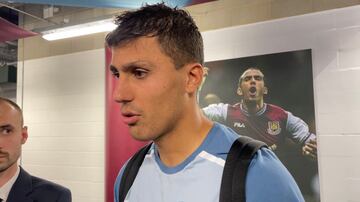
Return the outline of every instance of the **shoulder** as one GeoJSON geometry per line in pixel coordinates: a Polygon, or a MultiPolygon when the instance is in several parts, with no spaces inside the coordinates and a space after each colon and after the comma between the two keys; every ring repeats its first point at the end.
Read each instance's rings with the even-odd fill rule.
{"type": "Polygon", "coordinates": [[[154,149],[154,145],[155,144],[151,143],[147,145],[138,150],[131,158],[127,160],[120,170],[117,177],[116,178],[114,186],[114,201],[116,202],[119,200],[120,190],[120,186],[126,185],[124,189],[122,186],[123,193],[124,190],[128,191],[126,187],[130,188],[138,172],[138,171],[143,164],[144,160],[148,154],[152,153],[150,152],[154,149]],[[125,184],[122,184],[122,180],[124,174],[126,178],[126,180],[125,184]]]}
{"type": "Polygon", "coordinates": [[[230,105],[222,103],[217,103],[219,104],[212,104],[206,107],[202,108],[202,110],[204,114],[208,118],[213,121],[222,122],[224,122],[226,119],[228,111],[228,106],[230,105]]]}
{"type": "Polygon", "coordinates": [[[239,135],[230,128],[220,123],[214,122],[213,126],[209,132],[207,137],[203,143],[200,147],[200,150],[205,151],[208,153],[221,158],[225,160],[228,153],[233,143],[239,136],[239,135]]]}
{"type": "Polygon", "coordinates": [[[50,181],[34,176],[33,176],[28,173],[22,168],[21,168],[18,179],[16,181],[8,197],[12,199],[18,198],[16,199],[23,200],[23,197],[28,198],[28,197],[36,201],[41,202],[50,202],[54,201],[61,202],[71,202],[71,193],[69,189],[65,187],[50,181]]]}
{"type": "Polygon", "coordinates": [[[201,109],[206,113],[213,113],[225,110],[227,110],[230,105],[228,104],[222,103],[219,103],[215,104],[211,104],[201,109]]]}
{"type": "Polygon", "coordinates": [[[286,112],[286,110],[279,106],[271,104],[266,103],[266,105],[268,110],[277,111],[281,111],[286,112]]]}
{"type": "Polygon", "coordinates": [[[287,111],[280,107],[275,105],[270,104],[266,104],[266,109],[265,113],[268,114],[266,115],[272,118],[279,118],[286,119],[289,113],[287,111]]]}
{"type": "Polygon", "coordinates": [[[249,167],[246,182],[246,191],[247,201],[268,201],[271,199],[270,201],[287,201],[300,202],[304,201],[300,190],[298,186],[293,178],[289,172],[285,167],[279,160],[273,152],[266,148],[261,148],[255,155],[249,167]]]}
{"type": "Polygon", "coordinates": [[[66,202],[70,202],[71,200],[71,191],[67,188],[63,186],[47,180],[35,176],[31,176],[33,188],[33,195],[38,195],[42,197],[51,198],[56,199],[56,201],[66,202]]]}
{"type": "Polygon", "coordinates": [[[31,176],[32,179],[33,189],[36,190],[38,189],[44,191],[42,190],[47,190],[47,191],[55,193],[59,193],[63,192],[66,193],[70,193],[70,190],[67,188],[63,186],[47,180],[35,176],[31,176]]]}
{"type": "Polygon", "coordinates": [[[119,191],[122,177],[124,173],[124,171],[127,165],[129,160],[122,166],[122,167],[119,172],[116,178],[114,186],[114,201],[117,202],[118,202],[119,198],[119,191]]]}

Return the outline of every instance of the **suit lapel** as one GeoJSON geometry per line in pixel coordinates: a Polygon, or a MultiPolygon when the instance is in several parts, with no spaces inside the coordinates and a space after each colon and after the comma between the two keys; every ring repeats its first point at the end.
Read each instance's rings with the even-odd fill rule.
{"type": "Polygon", "coordinates": [[[32,192],[32,182],[31,175],[26,172],[25,170],[20,167],[20,171],[19,175],[10,191],[7,201],[8,202],[33,202],[33,200],[27,196],[32,192]]]}

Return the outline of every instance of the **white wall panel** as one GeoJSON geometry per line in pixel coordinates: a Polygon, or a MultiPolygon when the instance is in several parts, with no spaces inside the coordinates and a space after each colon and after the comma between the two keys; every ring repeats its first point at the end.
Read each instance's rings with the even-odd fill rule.
{"type": "Polygon", "coordinates": [[[99,202],[104,201],[105,195],[104,197],[104,192],[99,192],[99,190],[103,190],[104,188],[104,184],[102,183],[91,182],[87,182],[71,181],[73,182],[69,182],[69,186],[72,190],[73,192],[77,193],[77,195],[73,197],[73,202],[83,201],[90,202],[99,202]]]}
{"type": "Polygon", "coordinates": [[[30,137],[25,147],[24,154],[24,160],[27,154],[26,151],[35,151],[50,152],[48,153],[55,152],[63,151],[72,152],[89,152],[89,156],[93,152],[102,152],[104,145],[104,137],[72,137],[67,136],[63,137],[36,137],[32,138],[30,137]]]}
{"type": "Polygon", "coordinates": [[[98,107],[104,107],[103,98],[103,92],[96,90],[97,91],[87,93],[63,95],[45,96],[33,96],[33,94],[28,91],[27,94],[27,98],[34,101],[31,103],[24,103],[24,108],[30,108],[33,110],[47,110],[57,108],[65,109],[74,108],[98,107]]]}
{"type": "MultiPolygon", "coordinates": [[[[325,157],[346,157],[344,158],[351,157],[360,156],[360,135],[356,134],[338,134],[335,133],[331,134],[325,134],[320,136],[321,142],[321,148],[322,156],[325,157]],[[348,151],[349,148],[352,148],[351,152],[348,151]],[[336,145],[336,149],[334,149],[334,145],[336,145]]],[[[360,164],[360,161],[356,162],[351,162],[352,165],[360,164]]],[[[349,168],[347,173],[348,173],[354,168],[350,167],[349,168]]],[[[357,177],[360,177],[360,170],[356,171],[358,172],[357,177]]]]}
{"type": "Polygon", "coordinates": [[[28,127],[29,133],[29,138],[23,149],[22,166],[34,175],[54,181],[71,188],[74,202],[104,201],[104,144],[105,104],[105,68],[104,49],[89,51],[24,61],[19,71],[24,73],[21,82],[22,107],[24,111],[25,123],[28,127]]]}
{"type": "Polygon", "coordinates": [[[354,179],[352,178],[347,181],[348,186],[347,189],[348,187],[349,197],[349,202],[358,202],[360,197],[359,186],[360,188],[360,178],[354,179]]]}
{"type": "Polygon", "coordinates": [[[104,123],[92,122],[71,122],[73,123],[65,122],[62,122],[58,123],[33,123],[31,124],[31,128],[28,128],[29,134],[32,137],[73,137],[74,132],[76,135],[77,133],[76,137],[103,137],[104,135],[104,123]],[[56,128],[56,130],[53,129],[56,128]],[[73,132],[68,132],[71,131],[73,132]]]}
{"type": "Polygon", "coordinates": [[[360,129],[359,125],[360,113],[360,6],[328,11],[241,26],[204,32],[205,61],[211,61],[273,53],[304,49],[312,49],[316,120],[319,149],[319,166],[321,198],[325,202],[359,201],[360,173],[360,129]]]}
{"type": "Polygon", "coordinates": [[[83,122],[103,122],[104,120],[104,108],[102,107],[90,107],[88,108],[69,108],[65,109],[59,108],[59,110],[55,109],[47,110],[26,110],[27,113],[32,114],[31,119],[29,118],[25,118],[26,123],[41,123],[48,122],[46,123],[61,122],[69,122],[69,123],[85,121],[83,122]]]}
{"type": "MultiPolygon", "coordinates": [[[[58,166],[42,165],[28,164],[27,168],[32,170],[32,174],[44,176],[47,179],[53,180],[62,181],[65,183],[67,181],[84,182],[99,183],[103,181],[103,178],[104,168],[98,166],[92,167],[69,166],[58,166]]],[[[81,188],[86,189],[86,186],[81,188]]]]}
{"type": "Polygon", "coordinates": [[[27,164],[39,165],[60,166],[68,166],[91,167],[96,167],[104,163],[104,152],[100,151],[100,152],[96,151],[92,152],[86,151],[80,152],[58,151],[54,151],[51,156],[47,156],[43,155],[42,156],[43,150],[39,151],[34,151],[28,150],[26,151],[27,155],[31,156],[31,159],[23,159],[22,163],[27,164]],[[64,162],[63,159],[67,159],[64,162]]]}

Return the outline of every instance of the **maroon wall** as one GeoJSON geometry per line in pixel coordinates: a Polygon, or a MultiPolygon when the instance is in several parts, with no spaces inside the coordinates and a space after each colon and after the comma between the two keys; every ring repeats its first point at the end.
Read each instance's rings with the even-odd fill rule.
{"type": "Polygon", "coordinates": [[[105,52],[106,62],[106,121],[105,128],[106,126],[105,159],[105,179],[105,202],[113,202],[113,186],[117,175],[122,165],[141,147],[146,143],[133,140],[129,133],[128,128],[122,121],[120,113],[120,105],[113,101],[112,96],[112,92],[115,85],[116,80],[112,77],[111,72],[109,69],[109,65],[111,61],[111,51],[107,48],[105,52]]]}

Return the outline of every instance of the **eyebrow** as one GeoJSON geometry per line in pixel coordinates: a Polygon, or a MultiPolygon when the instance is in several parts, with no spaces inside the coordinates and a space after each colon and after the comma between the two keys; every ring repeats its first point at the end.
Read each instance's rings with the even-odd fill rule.
{"type": "Polygon", "coordinates": [[[250,75],[242,77],[245,78],[252,78],[252,77],[256,78],[257,77],[264,78],[264,76],[260,75],[250,75]]]}
{"type": "Polygon", "coordinates": [[[110,65],[110,71],[114,73],[114,72],[118,72],[117,68],[113,65],[110,65]]]}
{"type": "Polygon", "coordinates": [[[7,128],[11,127],[9,128],[14,127],[10,124],[3,124],[5,125],[0,125],[1,130],[2,129],[7,128]]]}
{"type": "MultiPolygon", "coordinates": [[[[125,72],[127,72],[135,68],[136,68],[146,65],[146,66],[150,66],[152,65],[147,62],[139,60],[136,61],[132,62],[131,62],[122,66],[122,70],[120,71],[125,72]]],[[[117,69],[114,65],[110,65],[110,70],[113,72],[117,72],[115,73],[119,72],[118,67],[117,69]]]]}

